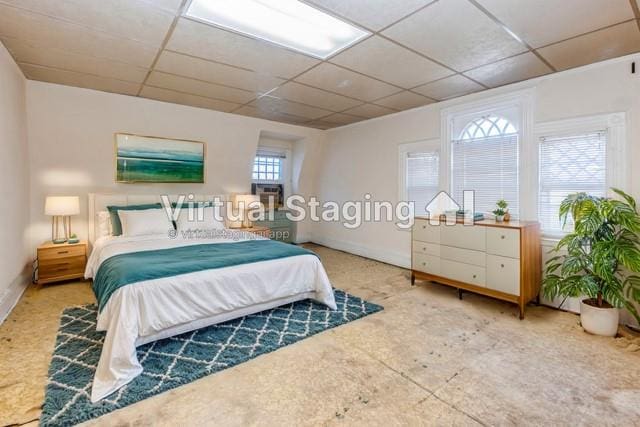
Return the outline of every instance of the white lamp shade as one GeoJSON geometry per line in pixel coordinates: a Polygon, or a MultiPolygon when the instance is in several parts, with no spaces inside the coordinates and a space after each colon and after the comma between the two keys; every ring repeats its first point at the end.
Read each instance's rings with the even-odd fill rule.
{"type": "Polygon", "coordinates": [[[234,204],[237,208],[241,206],[245,209],[255,209],[259,207],[260,199],[259,195],[245,194],[239,194],[234,196],[234,204]]]}
{"type": "Polygon", "coordinates": [[[52,216],[57,216],[78,215],[80,211],[79,197],[75,196],[51,196],[46,198],[45,205],[45,215],[52,216]]]}

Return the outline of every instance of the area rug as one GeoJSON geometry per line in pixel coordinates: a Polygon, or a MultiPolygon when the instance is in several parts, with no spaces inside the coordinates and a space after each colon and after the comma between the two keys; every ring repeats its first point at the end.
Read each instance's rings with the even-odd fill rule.
{"type": "Polygon", "coordinates": [[[72,425],[94,418],[208,375],[242,363],[263,354],[268,353],[321,332],[344,324],[382,310],[381,306],[368,302],[339,290],[335,290],[337,310],[333,311],[321,304],[308,300],[298,302],[148,344],[137,348],[137,355],[144,369],[143,373],[129,384],[96,404],[90,402],[90,393],[93,377],[100,355],[105,334],[96,331],[97,305],[90,305],[68,308],[63,313],[50,366],[40,426],[63,426],[72,425]]]}

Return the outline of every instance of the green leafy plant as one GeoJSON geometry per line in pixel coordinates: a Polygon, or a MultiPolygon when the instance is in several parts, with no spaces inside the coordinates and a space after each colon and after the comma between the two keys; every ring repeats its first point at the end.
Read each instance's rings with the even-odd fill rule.
{"type": "Polygon", "coordinates": [[[499,216],[504,216],[508,211],[508,203],[503,199],[501,199],[496,202],[496,207],[492,212],[494,215],[499,216]]]}
{"type": "Polygon", "coordinates": [[[612,188],[614,192],[620,196],[622,200],[592,196],[586,193],[571,194],[562,201],[559,211],[559,216],[564,228],[570,217],[574,223],[574,230],[562,238],[552,251],[558,253],[546,262],[546,270],[542,285],[543,294],[548,298],[589,296],[590,304],[599,307],[624,307],[640,322],[640,316],[633,303],[640,302],[640,276],[632,274],[640,272],[640,218],[634,198],[619,189],[612,188]]]}

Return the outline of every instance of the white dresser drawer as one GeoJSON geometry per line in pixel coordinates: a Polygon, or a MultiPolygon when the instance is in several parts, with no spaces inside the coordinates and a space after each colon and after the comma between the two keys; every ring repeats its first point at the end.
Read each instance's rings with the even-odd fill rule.
{"type": "Polygon", "coordinates": [[[423,272],[435,275],[440,275],[441,271],[441,261],[439,257],[425,254],[423,253],[419,253],[413,252],[413,262],[412,269],[423,272]]]}
{"type": "Polygon", "coordinates": [[[484,252],[447,246],[441,245],[443,246],[439,246],[440,251],[439,256],[443,259],[484,267],[486,266],[486,253],[484,252]]]}
{"type": "Polygon", "coordinates": [[[488,288],[509,294],[519,296],[520,294],[520,261],[517,259],[492,255],[487,255],[486,280],[486,284],[488,288]]]}
{"type": "Polygon", "coordinates": [[[441,243],[440,242],[440,225],[431,225],[428,220],[420,219],[416,219],[413,228],[413,240],[437,244],[441,243]]]}
{"type": "Polygon", "coordinates": [[[462,282],[472,284],[478,286],[485,286],[485,268],[453,261],[441,259],[440,262],[440,266],[441,276],[444,277],[462,282]]]}
{"type": "Polygon", "coordinates": [[[413,252],[436,256],[440,256],[440,250],[441,246],[437,244],[418,241],[413,241],[413,252]]]}
{"type": "Polygon", "coordinates": [[[487,232],[486,237],[487,253],[514,258],[520,258],[520,230],[500,227],[487,227],[487,232]]]}
{"type": "Polygon", "coordinates": [[[441,228],[440,240],[441,244],[460,248],[481,251],[485,251],[486,247],[486,227],[482,226],[475,226],[459,224],[453,225],[443,225],[439,227],[441,228]]]}

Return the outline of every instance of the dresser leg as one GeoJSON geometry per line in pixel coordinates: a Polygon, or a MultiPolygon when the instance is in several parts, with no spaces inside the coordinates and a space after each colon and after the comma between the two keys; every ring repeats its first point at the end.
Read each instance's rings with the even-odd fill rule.
{"type": "Polygon", "coordinates": [[[458,289],[458,294],[459,300],[462,300],[463,298],[463,290],[459,288],[458,289]]]}
{"type": "Polygon", "coordinates": [[[411,286],[415,286],[415,276],[413,272],[411,274],[411,286]]]}
{"type": "Polygon", "coordinates": [[[525,304],[521,303],[519,305],[519,319],[522,320],[524,319],[525,315],[525,304]]]}

